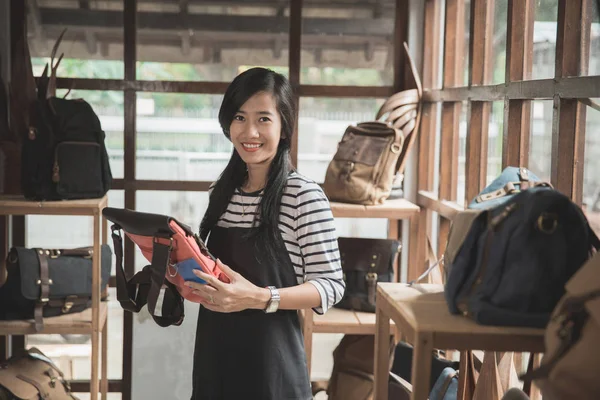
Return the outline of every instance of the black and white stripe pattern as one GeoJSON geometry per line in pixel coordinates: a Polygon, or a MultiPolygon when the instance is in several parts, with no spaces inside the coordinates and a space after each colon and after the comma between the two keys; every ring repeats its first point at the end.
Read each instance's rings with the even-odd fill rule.
{"type": "MultiPolygon", "coordinates": [[[[298,284],[309,282],[317,288],[321,297],[321,306],[314,308],[315,313],[322,314],[342,299],[345,289],[335,226],[329,202],[319,185],[294,171],[290,176],[282,200],[279,227],[296,273],[298,284]]],[[[233,227],[251,228],[257,216],[257,207],[262,197],[260,193],[246,194],[236,190],[225,212],[218,221],[218,226],[226,228],[233,227]]]]}

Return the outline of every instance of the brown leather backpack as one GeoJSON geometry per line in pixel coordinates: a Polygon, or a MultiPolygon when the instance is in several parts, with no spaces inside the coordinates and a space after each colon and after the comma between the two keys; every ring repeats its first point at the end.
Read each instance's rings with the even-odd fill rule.
{"type": "Polygon", "coordinates": [[[77,398],[71,394],[69,383],[65,380],[62,372],[56,367],[52,361],[36,348],[31,348],[20,353],[12,357],[4,363],[0,364],[0,400],[36,400],[40,399],[51,400],[77,400],[77,398]]]}
{"type": "MultiPolygon", "coordinates": [[[[372,400],[374,392],[374,335],[354,335],[346,334],[333,352],[334,362],[333,369],[327,390],[328,400],[372,400]]],[[[393,359],[394,341],[393,336],[390,336],[390,369],[393,359]]]]}
{"type": "Polygon", "coordinates": [[[323,187],[324,191],[331,201],[370,205],[383,203],[390,195],[396,174],[403,174],[407,154],[414,142],[420,123],[422,87],[413,61],[405,42],[405,50],[416,88],[402,91],[391,96],[382,106],[376,115],[375,120],[348,126],[341,140],[338,144],[338,149],[328,167],[323,187]]]}

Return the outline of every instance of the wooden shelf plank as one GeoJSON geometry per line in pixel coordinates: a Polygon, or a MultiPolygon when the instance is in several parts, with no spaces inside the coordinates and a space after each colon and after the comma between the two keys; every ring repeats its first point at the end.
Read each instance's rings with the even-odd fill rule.
{"type": "Polygon", "coordinates": [[[106,195],[101,198],[94,199],[72,200],[42,201],[33,201],[24,199],[22,196],[10,196],[4,195],[0,197],[0,215],[26,215],[30,214],[45,215],[87,215],[92,216],[96,214],[103,208],[107,206],[107,197],[106,195]]]}
{"type": "MultiPolygon", "coordinates": [[[[92,334],[92,308],[88,309],[80,313],[69,314],[56,317],[44,318],[44,329],[40,332],[35,331],[35,324],[33,320],[13,321],[0,321],[0,336],[7,335],[53,334],[92,334]]],[[[108,306],[106,302],[101,302],[99,315],[100,321],[98,330],[101,331],[106,321],[108,306]]]]}
{"type": "MultiPolygon", "coordinates": [[[[332,308],[323,315],[313,314],[313,333],[333,333],[356,334],[375,335],[375,323],[376,317],[375,313],[359,312],[336,308],[332,308]]],[[[395,330],[394,322],[390,320],[390,333],[393,334],[395,330]]]]}
{"type": "Polygon", "coordinates": [[[420,207],[405,199],[386,200],[383,204],[370,206],[335,202],[330,203],[334,217],[343,218],[374,218],[397,219],[397,220],[409,218],[420,213],[420,207]]]}

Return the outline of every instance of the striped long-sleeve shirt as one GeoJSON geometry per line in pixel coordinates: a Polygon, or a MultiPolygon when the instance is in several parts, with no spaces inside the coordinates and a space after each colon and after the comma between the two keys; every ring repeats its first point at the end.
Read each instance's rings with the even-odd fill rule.
{"type": "MultiPolygon", "coordinates": [[[[295,271],[298,284],[308,282],[314,285],[321,297],[321,305],[313,309],[318,314],[324,313],[342,298],[345,288],[338,247],[336,230],[328,199],[318,184],[294,171],[289,177],[282,199],[279,222],[279,227],[295,271]]],[[[258,193],[242,193],[237,189],[229,203],[226,211],[219,219],[218,226],[251,228],[258,211],[258,205],[262,196],[258,193]]]]}

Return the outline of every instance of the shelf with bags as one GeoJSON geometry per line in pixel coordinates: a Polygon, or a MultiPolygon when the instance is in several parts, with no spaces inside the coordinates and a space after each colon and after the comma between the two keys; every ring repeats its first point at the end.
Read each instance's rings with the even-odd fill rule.
{"type": "MultiPolygon", "coordinates": [[[[102,216],[102,210],[108,205],[108,195],[99,198],[76,200],[36,201],[26,199],[22,196],[6,195],[0,195],[0,216],[52,215],[67,216],[87,216],[93,219],[92,273],[91,306],[82,312],[43,318],[43,329],[37,330],[35,320],[0,321],[0,336],[39,334],[91,334],[91,363],[90,400],[96,400],[101,396],[103,400],[107,398],[108,385],[107,374],[107,326],[108,306],[107,302],[101,301],[101,246],[107,242],[108,231],[107,222],[102,216]]],[[[8,248],[8,243],[0,243],[0,260],[6,259],[8,248]]],[[[6,229],[6,226],[0,226],[0,229],[6,229]]]]}
{"type": "MultiPolygon", "coordinates": [[[[35,326],[35,320],[0,321],[0,336],[9,335],[51,334],[92,334],[93,330],[92,307],[81,312],[62,315],[60,316],[44,318],[44,327],[42,331],[36,331],[35,326]]],[[[99,324],[100,330],[105,324],[107,319],[108,309],[108,304],[105,302],[101,302],[99,308],[99,324]]]]}
{"type": "MultiPolygon", "coordinates": [[[[355,334],[370,335],[374,334],[376,325],[376,314],[374,313],[355,311],[336,308],[332,308],[323,315],[314,314],[312,317],[312,333],[336,333],[355,334]]],[[[391,322],[390,330],[390,334],[395,334],[395,326],[391,322]]],[[[301,315],[304,320],[307,310],[302,310],[301,315]]]]}

